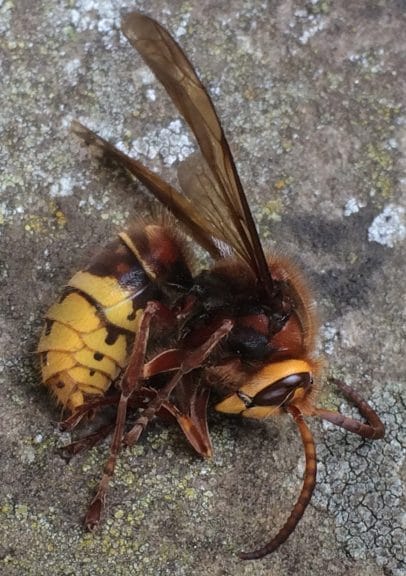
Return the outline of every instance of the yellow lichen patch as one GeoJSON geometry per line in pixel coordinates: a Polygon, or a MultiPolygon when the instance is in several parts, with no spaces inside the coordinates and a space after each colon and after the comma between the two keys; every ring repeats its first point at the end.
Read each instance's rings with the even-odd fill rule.
{"type": "Polygon", "coordinates": [[[80,390],[85,393],[86,391],[86,386],[90,386],[91,388],[96,389],[103,392],[109,388],[111,381],[109,378],[100,372],[95,370],[90,370],[83,367],[77,366],[67,371],[67,373],[77,384],[80,390]]]}
{"type": "Polygon", "coordinates": [[[281,221],[281,215],[283,212],[283,203],[280,198],[276,198],[269,201],[263,206],[262,210],[262,214],[263,218],[269,219],[276,222],[281,221]]]}
{"type": "Polygon", "coordinates": [[[123,288],[119,283],[117,279],[111,276],[98,276],[88,272],[80,271],[72,277],[68,284],[70,286],[78,289],[90,296],[103,307],[111,307],[131,297],[132,296],[132,292],[123,288]]]}
{"type": "Polygon", "coordinates": [[[279,179],[274,183],[274,188],[275,186],[276,190],[281,190],[286,187],[286,183],[285,180],[281,179],[279,179]]]}
{"type": "Polygon", "coordinates": [[[94,306],[90,303],[79,293],[74,292],[67,295],[62,301],[51,306],[47,313],[47,318],[58,321],[62,324],[66,325],[82,333],[89,333],[101,327],[101,321],[94,306]]]}
{"type": "Polygon", "coordinates": [[[96,352],[98,352],[108,357],[121,367],[125,367],[127,360],[127,346],[126,337],[120,333],[115,340],[110,340],[107,328],[102,328],[89,334],[83,334],[83,341],[87,347],[96,352]]]}
{"type": "Polygon", "coordinates": [[[95,352],[87,348],[85,348],[80,351],[74,354],[73,356],[77,363],[89,369],[93,369],[102,372],[111,378],[112,380],[115,379],[119,370],[117,364],[110,359],[99,352],[95,352]]]}
{"type": "Polygon", "coordinates": [[[27,232],[33,232],[40,233],[45,231],[47,222],[45,218],[34,214],[26,216],[24,228],[27,232]]]}
{"type": "Polygon", "coordinates": [[[55,375],[72,367],[76,365],[76,362],[73,356],[68,352],[54,351],[52,350],[47,352],[46,358],[46,362],[43,362],[41,367],[42,371],[43,380],[45,382],[55,375]]]}
{"type": "Polygon", "coordinates": [[[48,204],[49,210],[52,215],[56,221],[56,223],[59,227],[63,227],[66,225],[67,221],[66,215],[64,213],[60,208],[57,202],[53,199],[52,198],[48,204]]]}
{"type": "Polygon", "coordinates": [[[50,350],[54,350],[76,352],[83,348],[83,342],[77,332],[68,327],[57,322],[54,322],[50,328],[47,335],[47,329],[45,326],[40,338],[37,351],[40,352],[45,352],[50,350]]]}
{"type": "Polygon", "coordinates": [[[57,224],[59,227],[63,227],[66,225],[67,221],[65,214],[59,209],[57,209],[54,213],[54,217],[56,218],[57,224]]]}

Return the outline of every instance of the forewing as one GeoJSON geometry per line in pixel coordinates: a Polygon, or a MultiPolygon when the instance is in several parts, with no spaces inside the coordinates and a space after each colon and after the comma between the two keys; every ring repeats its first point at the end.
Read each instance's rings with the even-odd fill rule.
{"type": "Polygon", "coordinates": [[[198,213],[204,218],[207,231],[213,237],[231,247],[246,261],[249,257],[245,249],[241,235],[230,218],[230,212],[228,206],[224,204],[223,199],[222,191],[203,157],[199,153],[195,153],[180,163],[178,167],[178,180],[181,188],[192,202],[198,213]]]}
{"type": "Polygon", "coordinates": [[[126,169],[146,186],[157,199],[184,224],[194,239],[214,258],[220,258],[219,248],[208,234],[206,223],[191,201],[180,193],[173,187],[138,161],[126,155],[112,144],[75,120],[72,124],[71,129],[86,145],[90,147],[96,156],[112,160],[126,169]]]}
{"type": "MultiPolygon", "coordinates": [[[[214,195],[203,191],[201,206],[211,202],[218,202],[217,209],[226,214],[227,218],[221,222],[208,221],[206,228],[211,232],[212,226],[221,227],[221,236],[234,250],[237,255],[247,262],[268,292],[272,293],[272,281],[254,222],[235,167],[227,141],[211,100],[192,66],[177,43],[159,23],[144,15],[133,12],[123,19],[122,31],[163,85],[192,130],[199,144],[203,156],[212,174],[216,192],[214,195]]],[[[208,211],[213,212],[210,207],[202,212],[206,218],[208,211]]]]}

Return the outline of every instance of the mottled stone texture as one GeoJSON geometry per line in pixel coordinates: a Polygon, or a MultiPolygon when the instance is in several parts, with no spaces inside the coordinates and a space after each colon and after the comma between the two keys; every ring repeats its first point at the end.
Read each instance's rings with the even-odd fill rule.
{"type": "MultiPolygon", "coordinates": [[[[115,0],[0,0],[0,76],[2,84],[0,114],[0,303],[1,397],[0,573],[5,576],[50,574],[61,575],[289,575],[293,574],[399,576],[405,573],[405,538],[401,525],[405,406],[404,395],[404,360],[405,196],[401,175],[404,168],[405,122],[401,107],[405,92],[405,4],[400,1],[206,1],[157,0],[130,2],[115,0]],[[310,423],[318,443],[318,484],[311,504],[293,537],[271,557],[255,563],[239,561],[235,552],[264,543],[282,524],[299,490],[303,461],[297,433],[288,418],[261,424],[210,416],[216,456],[206,463],[193,456],[177,429],[156,423],[136,447],[122,454],[109,499],[108,520],[97,534],[85,534],[79,523],[106,456],[105,444],[65,465],[56,452],[58,444],[68,441],[54,427],[60,415],[39,384],[34,352],[43,313],[75,270],[134,216],[147,214],[153,201],[140,187],[131,185],[123,173],[98,166],[68,133],[70,120],[77,117],[172,179],[175,163],[193,150],[194,143],[161,88],[119,32],[119,10],[137,6],[171,28],[201,73],[218,107],[266,247],[293,254],[313,282],[321,317],[320,348],[327,360],[326,374],[340,375],[360,390],[382,416],[388,430],[385,440],[371,443],[315,421],[310,423]]],[[[353,412],[328,385],[319,398],[324,405],[353,412]]]]}

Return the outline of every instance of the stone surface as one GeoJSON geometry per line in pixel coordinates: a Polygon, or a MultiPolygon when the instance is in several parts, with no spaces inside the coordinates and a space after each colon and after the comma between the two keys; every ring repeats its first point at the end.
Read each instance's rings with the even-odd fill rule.
{"type": "MultiPolygon", "coordinates": [[[[404,498],[405,468],[404,325],[405,227],[405,120],[401,107],[405,92],[404,2],[266,1],[209,2],[88,0],[42,1],[0,0],[0,75],[2,84],[0,174],[0,380],[1,481],[0,492],[0,575],[9,576],[49,573],[60,575],[136,574],[153,575],[287,574],[400,576],[405,574],[404,498]],[[122,173],[97,165],[67,131],[71,120],[77,118],[116,142],[170,179],[174,177],[173,164],[193,151],[193,140],[155,79],[119,32],[120,10],[132,7],[150,13],[173,32],[199,70],[218,108],[266,247],[293,254],[313,283],[321,317],[320,348],[329,363],[325,373],[339,375],[358,388],[378,411],[388,428],[385,440],[371,443],[315,421],[310,423],[318,443],[318,483],[313,500],[294,535],[274,555],[255,563],[239,561],[235,552],[265,543],[284,521],[299,489],[303,460],[296,431],[288,418],[261,424],[211,416],[215,457],[203,463],[190,452],[177,429],[155,424],[136,447],[122,454],[110,494],[107,520],[97,534],[86,534],[79,524],[108,452],[106,443],[66,465],[55,449],[67,440],[54,426],[60,415],[40,386],[34,352],[44,312],[72,273],[136,215],[147,215],[153,201],[140,187],[134,188],[122,173]]],[[[352,413],[335,391],[325,386],[319,402],[352,413]]]]}

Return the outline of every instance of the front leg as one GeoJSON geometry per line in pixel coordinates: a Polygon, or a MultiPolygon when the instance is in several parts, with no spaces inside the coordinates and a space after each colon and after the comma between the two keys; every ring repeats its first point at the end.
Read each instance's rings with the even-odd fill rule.
{"type": "Polygon", "coordinates": [[[139,330],[136,336],[131,356],[127,367],[120,382],[121,392],[117,410],[117,414],[113,437],[110,448],[110,454],[104,468],[97,492],[90,504],[84,520],[85,527],[89,530],[93,530],[99,525],[101,516],[105,506],[106,496],[110,480],[113,476],[119,451],[121,447],[126,419],[128,403],[132,395],[141,385],[141,379],[145,359],[146,349],[149,337],[151,322],[154,317],[158,317],[162,306],[157,302],[148,302],[144,310],[139,330]]]}
{"type": "Polygon", "coordinates": [[[368,403],[361,397],[359,393],[354,390],[342,381],[334,378],[329,379],[343,392],[344,396],[354,403],[360,413],[367,420],[367,424],[346,416],[340,413],[320,408],[315,408],[313,414],[353,433],[357,434],[363,438],[375,439],[379,439],[383,438],[385,430],[384,425],[378,415],[368,403]]]}
{"type": "Polygon", "coordinates": [[[219,328],[200,346],[194,350],[187,352],[179,368],[165,386],[158,391],[154,399],[150,402],[136,422],[133,427],[126,435],[124,440],[127,445],[132,445],[136,443],[146,426],[160,409],[164,402],[168,400],[172,392],[185,375],[202,366],[209,355],[230,332],[234,324],[232,320],[224,320],[219,328]]]}

